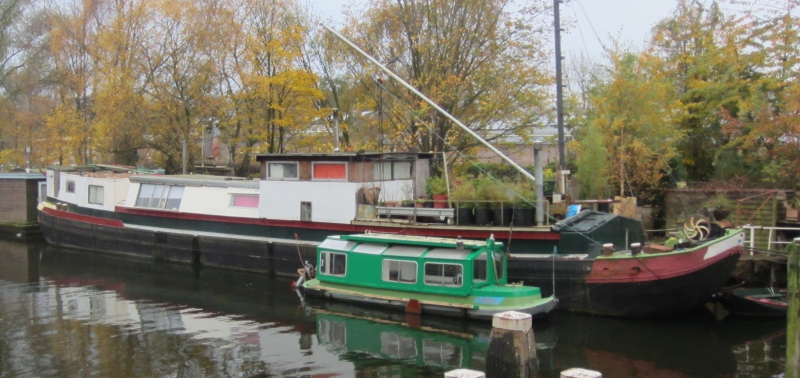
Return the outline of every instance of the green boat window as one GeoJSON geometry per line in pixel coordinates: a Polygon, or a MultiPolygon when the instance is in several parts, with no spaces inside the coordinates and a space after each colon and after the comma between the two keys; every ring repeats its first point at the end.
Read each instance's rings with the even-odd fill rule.
{"type": "Polygon", "coordinates": [[[347,256],[345,254],[328,252],[322,252],[320,255],[320,265],[319,270],[321,274],[332,275],[337,275],[342,276],[346,274],[346,260],[347,256]]]}
{"type": "Polygon", "coordinates": [[[487,253],[482,253],[474,260],[473,271],[473,282],[486,282],[488,274],[487,253]]]}
{"type": "Polygon", "coordinates": [[[382,277],[384,281],[390,282],[413,283],[417,283],[417,263],[412,261],[389,260],[383,260],[382,277]]]}
{"type": "Polygon", "coordinates": [[[503,254],[499,252],[495,252],[494,254],[494,258],[496,275],[497,280],[499,280],[503,279],[504,275],[505,268],[504,265],[504,256],[503,254]]]}
{"type": "Polygon", "coordinates": [[[461,287],[463,283],[463,266],[459,264],[426,263],[424,268],[425,270],[425,279],[424,283],[427,285],[436,286],[461,287]]]}

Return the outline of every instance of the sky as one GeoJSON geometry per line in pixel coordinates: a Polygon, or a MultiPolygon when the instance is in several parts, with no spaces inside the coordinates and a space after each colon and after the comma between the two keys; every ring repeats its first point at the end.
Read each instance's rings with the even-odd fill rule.
{"type": "MultiPolygon", "coordinates": [[[[603,62],[603,48],[601,43],[608,45],[610,40],[609,36],[613,36],[635,48],[641,48],[649,37],[650,30],[657,22],[670,15],[676,4],[676,0],[571,0],[567,3],[561,5],[561,19],[568,19],[577,20],[572,27],[562,35],[562,54],[568,59],[573,56],[583,54],[588,56],[596,62],[603,62]]],[[[345,5],[364,5],[367,0],[306,0],[310,4],[328,15],[336,22],[340,18],[345,5]]]]}

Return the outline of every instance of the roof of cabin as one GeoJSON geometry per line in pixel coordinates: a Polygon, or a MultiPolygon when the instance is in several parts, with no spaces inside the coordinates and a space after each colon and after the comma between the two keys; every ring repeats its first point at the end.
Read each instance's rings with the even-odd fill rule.
{"type": "Polygon", "coordinates": [[[137,175],[130,177],[131,182],[149,183],[156,184],[168,184],[177,185],[198,186],[225,187],[252,188],[257,189],[259,186],[259,182],[250,178],[233,177],[210,175],[171,175],[167,176],[163,175],[137,175]]]}
{"type": "Polygon", "coordinates": [[[358,152],[354,153],[297,153],[275,154],[266,154],[256,155],[256,160],[260,162],[265,161],[295,161],[299,160],[336,161],[359,161],[382,160],[406,160],[429,159],[433,157],[434,153],[402,152],[379,153],[375,152],[358,152]]]}
{"type": "MultiPolygon", "coordinates": [[[[392,244],[400,244],[420,246],[431,248],[443,247],[448,248],[456,248],[457,239],[419,236],[413,235],[405,235],[387,234],[371,233],[369,234],[347,235],[338,236],[340,239],[349,241],[392,244]]],[[[461,240],[465,249],[477,249],[487,247],[487,241],[465,240],[461,240]]],[[[502,247],[502,242],[494,242],[496,247],[502,247]]]]}
{"type": "Polygon", "coordinates": [[[27,180],[40,180],[45,178],[44,174],[38,173],[26,173],[22,172],[18,173],[12,173],[0,173],[0,179],[4,179],[4,180],[8,179],[27,180]]]}
{"type": "Polygon", "coordinates": [[[129,166],[108,165],[94,164],[96,165],[74,166],[51,166],[47,168],[48,170],[64,172],[113,172],[118,173],[141,174],[146,174],[163,173],[163,170],[153,170],[133,167],[129,166]]]}

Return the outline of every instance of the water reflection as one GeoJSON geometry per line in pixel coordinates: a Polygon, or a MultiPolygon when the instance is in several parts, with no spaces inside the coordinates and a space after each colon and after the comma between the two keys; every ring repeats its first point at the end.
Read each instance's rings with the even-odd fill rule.
{"type": "MultiPolygon", "coordinates": [[[[433,317],[407,318],[402,314],[322,301],[304,302],[290,289],[290,280],[211,269],[195,271],[189,266],[150,263],[58,249],[35,243],[0,242],[0,376],[45,377],[80,376],[266,376],[442,376],[443,372],[459,367],[484,370],[491,329],[489,324],[433,317]]],[[[785,357],[785,322],[728,320],[720,323],[704,313],[677,319],[636,320],[589,317],[558,313],[534,323],[539,377],[558,377],[560,371],[577,366],[599,370],[609,377],[768,377],[782,374],[785,357]]]]}

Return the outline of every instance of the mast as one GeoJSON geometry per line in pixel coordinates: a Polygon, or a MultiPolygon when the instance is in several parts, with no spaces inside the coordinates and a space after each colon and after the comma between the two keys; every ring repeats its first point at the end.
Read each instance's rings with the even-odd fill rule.
{"type": "Polygon", "coordinates": [[[526,177],[533,181],[536,181],[535,177],[516,163],[477,134],[472,130],[412,86],[383,65],[356,45],[327,25],[321,24],[322,27],[352,48],[404,87],[416,95],[449,120],[459,127],[501,158],[526,177]]]}
{"type": "Polygon", "coordinates": [[[562,68],[562,64],[563,57],[561,51],[561,34],[559,5],[562,0],[553,0],[554,8],[555,53],[556,57],[555,61],[556,69],[557,120],[558,140],[558,152],[559,156],[558,173],[557,175],[558,179],[557,187],[560,194],[564,194],[566,191],[563,175],[565,168],[564,120],[563,101],[562,68]]]}

